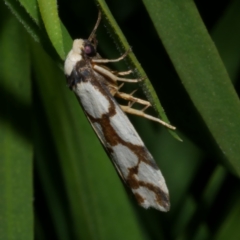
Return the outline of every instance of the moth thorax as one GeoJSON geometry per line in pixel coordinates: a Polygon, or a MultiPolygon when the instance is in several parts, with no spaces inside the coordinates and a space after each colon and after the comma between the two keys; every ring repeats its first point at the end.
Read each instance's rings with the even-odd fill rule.
{"type": "Polygon", "coordinates": [[[82,52],[83,47],[84,43],[84,40],[82,39],[75,39],[73,42],[72,51],[77,54],[81,54],[82,52]]]}

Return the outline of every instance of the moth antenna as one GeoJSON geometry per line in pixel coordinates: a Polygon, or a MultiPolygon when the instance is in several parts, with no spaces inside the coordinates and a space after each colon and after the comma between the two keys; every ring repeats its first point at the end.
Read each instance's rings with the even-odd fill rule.
{"type": "Polygon", "coordinates": [[[99,10],[98,14],[98,18],[93,30],[92,29],[92,33],[90,35],[88,39],[90,42],[95,38],[95,34],[98,27],[100,23],[101,19],[101,11],[99,10]]]}

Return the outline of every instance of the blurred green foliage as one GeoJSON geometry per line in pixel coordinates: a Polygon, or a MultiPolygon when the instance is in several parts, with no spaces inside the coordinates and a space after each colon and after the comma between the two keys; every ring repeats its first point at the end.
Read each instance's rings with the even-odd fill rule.
{"type": "MultiPolygon", "coordinates": [[[[0,239],[28,240],[33,239],[102,239],[106,240],[111,239],[198,239],[239,239],[240,235],[238,224],[240,192],[239,187],[240,159],[240,107],[238,98],[240,65],[240,2],[236,0],[218,2],[214,1],[158,0],[135,0],[107,1],[108,6],[104,1],[72,1],[59,0],[57,4],[53,0],[25,1],[5,0],[5,5],[1,1],[0,14],[0,164],[0,239]],[[167,213],[141,209],[118,177],[111,163],[85,117],[73,94],[66,87],[65,78],[62,70],[64,58],[71,47],[72,39],[88,37],[95,23],[97,16],[97,5],[102,9],[104,17],[97,33],[100,54],[107,58],[115,58],[127,48],[129,42],[134,52],[126,62],[110,66],[116,69],[124,69],[136,67],[140,73],[148,76],[170,120],[177,128],[177,134],[184,140],[180,143],[165,129],[157,124],[135,117],[131,117],[140,135],[156,160],[166,179],[169,188],[171,200],[171,211],[167,213]]],[[[159,114],[165,118],[165,114],[155,97],[155,93],[148,84],[142,90],[154,104],[159,114]]],[[[140,90],[139,96],[144,97],[140,90]]]]}

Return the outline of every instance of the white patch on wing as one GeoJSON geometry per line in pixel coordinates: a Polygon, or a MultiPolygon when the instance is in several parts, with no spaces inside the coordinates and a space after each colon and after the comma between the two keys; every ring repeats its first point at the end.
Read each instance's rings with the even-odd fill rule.
{"type": "Polygon", "coordinates": [[[109,112],[109,105],[110,107],[109,100],[99,91],[89,82],[82,82],[78,84],[77,84],[75,89],[74,87],[74,91],[79,98],[82,104],[85,111],[90,115],[95,118],[101,118],[103,114],[105,114],[109,112]]]}
{"type": "Polygon", "coordinates": [[[116,112],[118,113],[111,117],[110,122],[112,126],[119,136],[120,138],[126,142],[128,142],[137,145],[144,146],[144,145],[141,139],[137,133],[133,126],[127,117],[122,111],[119,106],[116,105],[116,112]]]}
{"type": "Polygon", "coordinates": [[[78,61],[82,60],[82,56],[81,56],[83,44],[83,40],[81,39],[77,39],[73,41],[73,45],[72,48],[68,54],[65,61],[64,66],[64,72],[67,76],[71,75],[71,73],[73,69],[78,61]]]}
{"type": "Polygon", "coordinates": [[[144,198],[144,203],[143,201],[140,205],[145,208],[153,207],[161,211],[167,212],[167,209],[159,204],[156,200],[156,196],[154,192],[147,189],[148,188],[142,187],[137,188],[139,189],[134,189],[133,192],[138,194],[142,197],[144,198]]]}
{"type": "Polygon", "coordinates": [[[159,205],[157,204],[156,204],[154,200],[156,197],[154,192],[152,191],[151,191],[145,187],[141,187],[143,186],[140,187],[136,189],[133,189],[133,193],[137,193],[138,194],[144,198],[144,202],[140,204],[142,205],[141,206],[147,209],[148,208],[152,206],[157,207],[154,205],[159,205]]]}
{"type": "Polygon", "coordinates": [[[141,161],[139,165],[139,168],[138,177],[140,181],[143,181],[147,183],[151,183],[151,184],[161,188],[164,192],[168,194],[168,190],[166,185],[165,180],[160,170],[158,168],[158,170],[153,168],[149,165],[146,163],[141,161]]]}
{"type": "Polygon", "coordinates": [[[125,178],[127,178],[129,171],[128,169],[134,167],[138,164],[138,156],[127,147],[121,144],[115,145],[117,146],[112,147],[113,153],[113,157],[117,166],[118,166],[122,173],[125,178]]]}

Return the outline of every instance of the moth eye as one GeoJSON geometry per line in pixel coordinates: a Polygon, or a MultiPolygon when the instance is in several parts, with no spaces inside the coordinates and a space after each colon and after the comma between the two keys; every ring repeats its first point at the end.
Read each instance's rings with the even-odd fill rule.
{"type": "Polygon", "coordinates": [[[86,46],[85,44],[84,51],[87,55],[91,57],[96,55],[96,52],[94,48],[91,44],[87,44],[86,46]]]}

